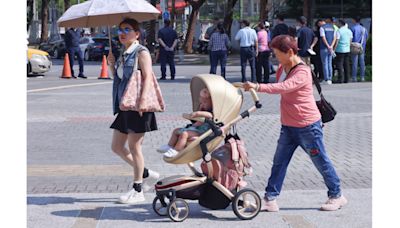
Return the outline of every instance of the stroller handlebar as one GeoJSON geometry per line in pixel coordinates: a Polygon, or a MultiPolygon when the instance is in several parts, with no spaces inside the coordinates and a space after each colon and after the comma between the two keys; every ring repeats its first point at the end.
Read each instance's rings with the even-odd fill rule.
{"type": "MultiPolygon", "coordinates": [[[[251,93],[253,100],[255,103],[256,108],[261,108],[262,106],[262,105],[259,100],[259,98],[256,91],[252,88],[250,89],[249,90],[250,94],[251,93]]],[[[243,88],[243,83],[241,82],[236,82],[231,84],[237,88],[243,88]]]]}

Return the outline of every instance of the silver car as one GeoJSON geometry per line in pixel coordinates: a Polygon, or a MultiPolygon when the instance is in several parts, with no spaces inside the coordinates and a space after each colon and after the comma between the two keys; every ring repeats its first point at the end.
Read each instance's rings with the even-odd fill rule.
{"type": "Polygon", "coordinates": [[[41,74],[45,73],[51,69],[52,63],[50,57],[50,56],[47,52],[36,49],[34,49],[28,48],[27,57],[27,73],[30,74],[41,74]]]}

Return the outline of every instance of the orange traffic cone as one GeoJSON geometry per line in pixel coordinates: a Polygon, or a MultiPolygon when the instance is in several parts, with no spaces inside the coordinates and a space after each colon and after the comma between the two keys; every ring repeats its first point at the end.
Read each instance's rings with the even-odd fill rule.
{"type": "Polygon", "coordinates": [[[63,70],[61,78],[70,79],[72,76],[71,69],[69,61],[69,57],[68,53],[66,53],[64,59],[64,63],[63,70]]]}
{"type": "Polygon", "coordinates": [[[106,57],[104,54],[103,57],[101,70],[100,77],[99,75],[98,79],[111,79],[108,75],[108,69],[106,57]]]}

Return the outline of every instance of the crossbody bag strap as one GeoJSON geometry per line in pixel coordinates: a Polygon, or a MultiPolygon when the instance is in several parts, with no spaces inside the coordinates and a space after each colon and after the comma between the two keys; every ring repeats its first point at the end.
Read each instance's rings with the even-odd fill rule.
{"type": "Polygon", "coordinates": [[[320,85],[319,80],[316,76],[315,74],[311,69],[310,67],[310,70],[312,75],[313,81],[316,87],[317,87],[318,93],[321,97],[322,95],[322,90],[320,85]]]}

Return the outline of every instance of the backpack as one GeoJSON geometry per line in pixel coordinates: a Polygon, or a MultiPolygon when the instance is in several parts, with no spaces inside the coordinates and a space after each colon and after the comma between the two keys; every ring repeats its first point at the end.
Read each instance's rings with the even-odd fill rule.
{"type": "MultiPolygon", "coordinates": [[[[247,182],[242,178],[247,175],[251,175],[252,171],[251,165],[248,160],[248,155],[243,141],[236,135],[228,135],[225,140],[225,144],[216,149],[212,154],[212,158],[209,165],[213,168],[212,178],[220,183],[230,191],[234,191],[238,187],[242,188],[246,186],[247,182]]],[[[204,174],[208,176],[209,170],[207,163],[203,161],[201,164],[201,168],[204,174]]]]}

